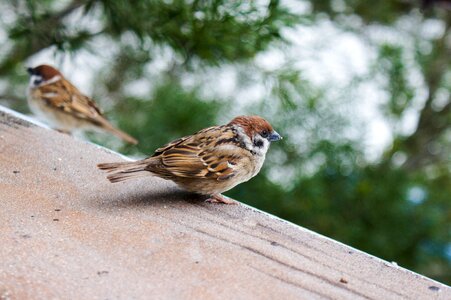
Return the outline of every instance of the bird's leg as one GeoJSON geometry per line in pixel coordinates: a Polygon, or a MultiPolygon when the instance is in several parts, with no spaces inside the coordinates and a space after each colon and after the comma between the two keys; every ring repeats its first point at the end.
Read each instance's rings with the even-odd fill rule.
{"type": "Polygon", "coordinates": [[[238,204],[237,202],[231,199],[220,194],[212,194],[214,195],[210,195],[210,197],[206,200],[204,201],[211,203],[222,203],[230,205],[234,205],[238,204]]]}

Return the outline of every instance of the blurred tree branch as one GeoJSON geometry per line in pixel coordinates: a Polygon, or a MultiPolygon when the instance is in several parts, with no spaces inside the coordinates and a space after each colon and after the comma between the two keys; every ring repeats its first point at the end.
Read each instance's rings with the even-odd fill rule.
{"type": "Polygon", "coordinates": [[[449,70],[451,54],[451,49],[449,46],[449,40],[451,35],[449,14],[445,21],[446,22],[445,31],[441,38],[435,41],[433,49],[435,53],[435,57],[425,65],[423,73],[428,90],[428,95],[423,108],[420,112],[418,124],[414,133],[408,137],[404,138],[400,138],[394,143],[394,147],[389,152],[389,158],[396,152],[400,150],[407,154],[407,159],[403,165],[406,170],[416,170],[430,163],[435,162],[443,157],[436,153],[431,152],[429,146],[442,136],[446,129],[450,127],[451,105],[451,97],[448,98],[447,103],[441,110],[434,109],[433,105],[437,92],[443,81],[445,75],[449,70]]]}
{"type": "MultiPolygon", "coordinates": [[[[30,56],[42,50],[55,44],[55,38],[50,38],[54,30],[58,30],[62,25],[63,19],[75,10],[81,7],[85,2],[81,0],[74,0],[58,12],[50,13],[45,14],[37,23],[34,17],[26,16],[18,17],[23,19],[18,22],[20,28],[13,28],[11,35],[18,34],[27,39],[26,44],[19,42],[15,44],[13,48],[6,57],[7,57],[0,65],[0,76],[4,75],[10,72],[16,65],[21,63],[30,56]],[[20,24],[21,22],[27,24],[29,28],[20,24]],[[51,28],[52,32],[44,32],[51,28]],[[16,30],[22,31],[20,33],[14,32],[16,30]],[[33,25],[29,25],[30,21],[33,25]]],[[[70,37],[73,39],[87,38],[88,36],[85,31],[78,36],[70,37]]]]}

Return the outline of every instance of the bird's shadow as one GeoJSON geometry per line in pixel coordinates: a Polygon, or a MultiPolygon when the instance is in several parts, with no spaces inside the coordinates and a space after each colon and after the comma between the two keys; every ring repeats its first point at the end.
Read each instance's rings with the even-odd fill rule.
{"type": "Polygon", "coordinates": [[[156,207],[175,204],[180,205],[187,204],[194,205],[192,204],[202,205],[208,197],[204,195],[201,195],[184,191],[176,187],[163,188],[163,189],[145,187],[145,185],[131,189],[127,189],[119,193],[109,193],[100,197],[96,197],[95,202],[103,208],[132,207],[142,207],[151,206],[156,207]]]}

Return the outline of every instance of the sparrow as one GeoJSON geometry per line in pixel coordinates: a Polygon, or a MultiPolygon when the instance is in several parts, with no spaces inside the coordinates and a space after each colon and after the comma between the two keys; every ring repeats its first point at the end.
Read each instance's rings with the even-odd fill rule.
{"type": "Polygon", "coordinates": [[[115,135],[125,141],[132,144],[138,144],[136,139],[114,127],[104,116],[93,100],[83,94],[54,67],[47,65],[40,65],[34,68],[28,68],[27,71],[31,75],[28,90],[28,104],[33,113],[49,122],[51,126],[59,131],[67,133],[71,133],[78,130],[101,130],[109,132],[115,135]]]}
{"type": "Polygon", "coordinates": [[[194,134],[177,139],[155,150],[153,155],[145,159],[132,162],[119,162],[98,164],[97,167],[110,173],[107,177],[111,183],[119,182],[133,178],[151,175],[172,181],[186,191],[207,196],[207,201],[216,203],[235,204],[236,202],[220,194],[231,189],[242,182],[246,182],[259,173],[264,161],[271,142],[283,139],[264,118],[257,116],[238,116],[226,125],[209,127],[194,134]]]}

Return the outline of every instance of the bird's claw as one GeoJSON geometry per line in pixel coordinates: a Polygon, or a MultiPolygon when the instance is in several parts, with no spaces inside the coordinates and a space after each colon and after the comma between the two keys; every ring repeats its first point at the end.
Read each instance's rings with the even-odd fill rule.
{"type": "Polygon", "coordinates": [[[216,195],[211,195],[209,198],[205,200],[205,202],[212,203],[221,203],[231,205],[235,205],[239,204],[235,201],[229,198],[219,194],[214,194],[216,195]]]}

